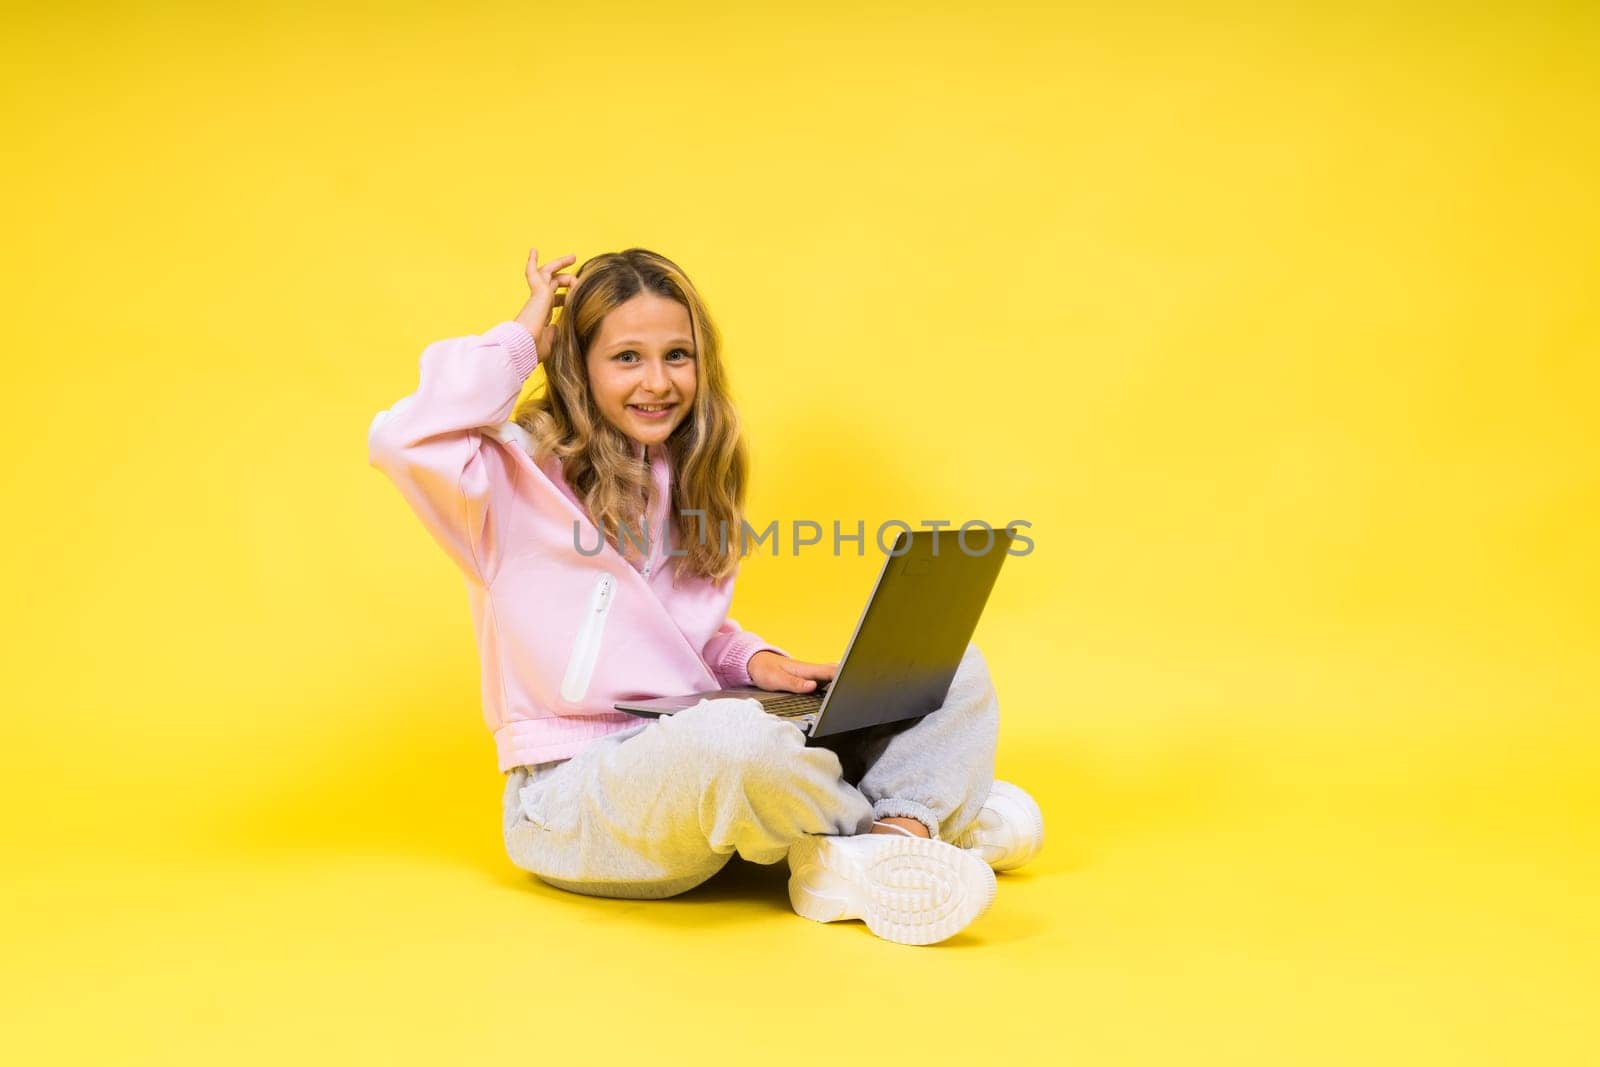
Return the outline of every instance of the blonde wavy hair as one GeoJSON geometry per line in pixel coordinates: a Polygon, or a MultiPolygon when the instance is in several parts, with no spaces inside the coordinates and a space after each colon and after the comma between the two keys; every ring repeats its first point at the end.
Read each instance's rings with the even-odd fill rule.
{"type": "Polygon", "coordinates": [[[626,555],[637,553],[636,539],[654,502],[648,467],[633,454],[637,444],[604,418],[592,396],[587,373],[587,354],[607,313],[645,290],[680,303],[688,312],[695,344],[697,385],[692,411],[664,442],[674,470],[669,509],[677,547],[688,554],[676,558],[674,584],[691,575],[717,582],[733,574],[749,547],[741,534],[749,465],[737,414],[731,400],[721,356],[721,337],[694,285],[677,265],[657,253],[638,247],[591,257],[578,270],[554,326],[552,350],[537,354],[545,373],[544,384],[517,406],[512,419],[530,434],[538,457],[558,457],[563,475],[606,540],[626,555]],[[620,527],[625,522],[635,534],[624,545],[620,527]],[[704,528],[698,516],[682,514],[686,509],[704,512],[704,528]]]}

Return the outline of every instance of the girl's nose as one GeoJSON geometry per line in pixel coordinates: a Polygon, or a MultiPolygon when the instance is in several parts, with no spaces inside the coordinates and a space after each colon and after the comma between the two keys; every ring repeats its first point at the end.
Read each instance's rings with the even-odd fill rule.
{"type": "Polygon", "coordinates": [[[659,394],[668,391],[670,380],[665,368],[658,360],[650,364],[646,374],[646,387],[653,393],[659,394]]]}

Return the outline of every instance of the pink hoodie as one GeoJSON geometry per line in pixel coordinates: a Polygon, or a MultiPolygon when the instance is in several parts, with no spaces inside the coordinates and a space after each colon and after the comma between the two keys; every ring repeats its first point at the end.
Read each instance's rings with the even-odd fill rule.
{"type": "Polygon", "coordinates": [[[601,535],[564,479],[558,459],[535,462],[526,430],[507,420],[537,359],[533,338],[522,325],[507,320],[483,334],[437,341],[421,352],[419,389],[375,416],[368,431],[369,462],[390,477],[428,530],[466,576],[481,663],[484,715],[497,745],[499,768],[570,758],[594,740],[643,721],[612,709],[617,700],[753,685],[746,665],[756,651],[775,648],[727,617],[735,579],[672,582],[676,561],[659,535],[672,510],[672,470],[664,447],[647,450],[657,493],[649,520],[650,556],[636,566],[608,544],[587,557],[574,545],[574,521],[583,550],[593,553],[601,535]]]}

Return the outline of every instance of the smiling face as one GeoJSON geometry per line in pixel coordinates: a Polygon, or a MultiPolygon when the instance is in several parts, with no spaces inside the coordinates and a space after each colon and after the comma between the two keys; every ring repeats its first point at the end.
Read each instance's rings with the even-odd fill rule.
{"type": "Polygon", "coordinates": [[[697,390],[697,358],[688,310],[677,302],[645,290],[608,312],[587,352],[586,363],[590,390],[603,417],[632,440],[647,446],[663,442],[690,413],[697,390]]]}

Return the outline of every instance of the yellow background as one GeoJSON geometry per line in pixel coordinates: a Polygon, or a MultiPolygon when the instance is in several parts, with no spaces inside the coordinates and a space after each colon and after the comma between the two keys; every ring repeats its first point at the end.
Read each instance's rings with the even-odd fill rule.
{"type": "MultiPolygon", "coordinates": [[[[467,6],[40,5],[12,12],[4,40],[7,353],[6,723],[0,758],[5,857],[3,1032],[27,1062],[564,1062],[649,1054],[654,1062],[1482,1063],[1593,1063],[1596,958],[1598,533],[1600,22],[1592,5],[909,4],[705,5],[471,4],[467,6]],[[915,950],[789,913],[781,869],[742,865],[672,902],[601,901],[560,894],[510,866],[499,836],[500,779],[478,704],[477,661],[461,579],[365,454],[370,417],[413,389],[422,347],[514,316],[528,248],[583,257],[633,244],[676,258],[701,287],[720,325],[754,456],[754,520],[1028,519],[1036,550],[1008,562],[978,632],[1002,701],[999,775],[1032,790],[1047,814],[1047,850],[1003,882],[994,909],[946,945],[915,950]]],[[[814,550],[745,564],[735,617],[808,659],[837,657],[880,561],[814,550]]]]}

